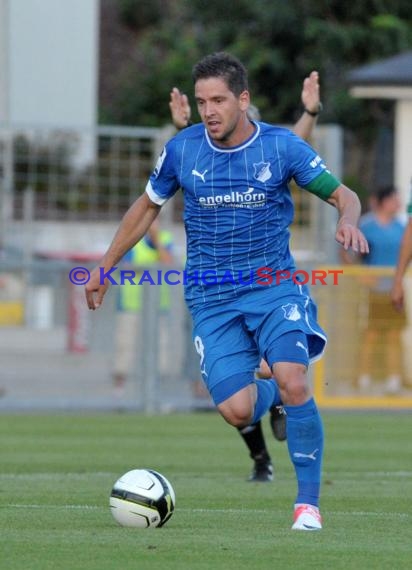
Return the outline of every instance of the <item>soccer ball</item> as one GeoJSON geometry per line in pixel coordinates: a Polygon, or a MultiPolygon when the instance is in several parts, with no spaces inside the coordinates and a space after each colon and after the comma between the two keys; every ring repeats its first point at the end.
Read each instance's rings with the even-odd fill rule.
{"type": "Polygon", "coordinates": [[[154,470],[146,469],[135,469],[124,474],[114,484],[110,497],[110,506],[113,517],[121,526],[146,528],[163,526],[173,514],[175,503],[175,493],[171,484],[164,476],[154,470]]]}

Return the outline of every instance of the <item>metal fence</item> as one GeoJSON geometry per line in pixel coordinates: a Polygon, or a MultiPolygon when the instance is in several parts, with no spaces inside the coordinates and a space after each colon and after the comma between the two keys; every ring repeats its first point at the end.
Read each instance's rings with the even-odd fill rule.
{"type": "MultiPolygon", "coordinates": [[[[0,126],[0,247],[0,281],[0,408],[113,407],[152,410],[210,406],[210,400],[198,391],[199,370],[197,358],[190,340],[190,322],[180,287],[170,287],[170,308],[166,311],[159,311],[158,287],[144,287],[142,306],[136,325],[134,362],[123,393],[114,392],[112,379],[117,315],[115,290],[108,295],[104,308],[91,314],[86,308],[82,288],[71,287],[67,276],[78,255],[84,259],[103,253],[96,247],[90,252],[90,244],[108,244],[122,214],[143,188],[164,143],[173,133],[173,128],[157,129],[113,127],[100,127],[94,130],[13,126],[6,130],[0,126]]],[[[411,355],[406,346],[411,344],[411,301],[408,305],[408,319],[399,341],[402,348],[402,374],[398,393],[388,394],[384,378],[372,379],[367,394],[361,392],[357,363],[365,334],[365,313],[371,294],[362,278],[366,268],[346,269],[339,286],[314,285],[313,292],[319,303],[320,318],[329,334],[328,350],[321,364],[313,369],[317,397],[322,405],[385,406],[411,407],[411,355]]],[[[310,271],[320,264],[334,264],[338,258],[334,237],[336,211],[322,201],[291,185],[296,208],[291,245],[299,267],[310,271]]],[[[316,129],[312,143],[336,175],[341,175],[341,130],[333,126],[321,126],[316,129]]],[[[175,197],[165,208],[164,225],[174,233],[179,259],[183,258],[185,244],[181,215],[181,198],[175,197]]],[[[369,357],[384,370],[381,354],[384,345],[379,343],[369,357]]]]}
{"type": "Polygon", "coordinates": [[[0,401],[0,409],[113,408],[152,411],[210,406],[209,397],[200,397],[197,390],[200,377],[197,357],[191,342],[190,322],[180,287],[170,287],[168,308],[159,310],[159,287],[143,286],[141,308],[138,312],[133,331],[126,331],[133,339],[133,357],[124,388],[116,390],[113,380],[117,329],[121,324],[118,319],[117,300],[118,289],[113,286],[107,295],[103,308],[95,312],[89,311],[86,306],[83,286],[72,285],[68,274],[75,264],[70,262],[35,261],[29,266],[14,264],[0,267],[0,390],[4,391],[0,401]]]}
{"type": "MultiPolygon", "coordinates": [[[[198,390],[200,377],[198,359],[191,341],[191,321],[184,303],[182,286],[170,286],[168,307],[161,307],[159,286],[143,286],[141,307],[134,323],[133,358],[124,388],[119,392],[113,384],[114,363],[116,358],[115,342],[118,323],[117,299],[118,287],[112,286],[101,309],[91,313],[86,307],[83,288],[71,285],[68,274],[74,263],[36,260],[29,267],[18,263],[0,266],[0,410],[31,409],[121,409],[151,412],[199,408],[211,409],[210,399],[198,390]]],[[[390,279],[391,270],[369,270],[364,267],[319,267],[305,265],[306,272],[336,270],[343,271],[337,284],[329,277],[325,283],[318,282],[311,287],[318,304],[320,322],[328,333],[329,341],[324,358],[310,370],[317,399],[322,407],[351,407],[412,408],[412,303],[409,280],[406,319],[400,329],[387,307],[373,318],[375,334],[369,335],[371,313],[377,305],[373,297],[376,281],[390,279]],[[368,383],[361,379],[361,352],[367,343],[368,347],[368,383]],[[398,382],[391,381],[390,356],[400,356],[398,382]]]]}
{"type": "Polygon", "coordinates": [[[38,220],[92,220],[119,219],[139,192],[143,190],[149,173],[165,141],[173,132],[172,128],[112,127],[98,127],[93,130],[80,129],[50,128],[42,126],[14,126],[5,129],[0,127],[0,171],[3,218],[21,219],[23,214],[23,193],[28,187],[34,191],[34,218],[38,220]]]}
{"type": "MultiPolygon", "coordinates": [[[[164,144],[175,132],[171,125],[162,128],[118,127],[113,126],[99,127],[92,130],[57,127],[11,125],[7,127],[0,125],[0,243],[13,243],[16,233],[21,235],[21,223],[33,222],[41,230],[46,223],[58,222],[67,227],[67,240],[73,231],[70,224],[85,222],[96,226],[105,222],[118,222],[128,207],[144,189],[148,177],[164,144]]],[[[332,209],[313,196],[291,185],[295,203],[295,215],[292,245],[298,257],[327,261],[333,259],[333,240],[331,234],[335,215],[332,209]]],[[[312,143],[325,159],[333,172],[340,177],[342,165],[342,132],[337,126],[320,126],[315,131],[312,143]]],[[[165,217],[169,224],[182,225],[182,197],[180,193],[165,207],[165,217]]],[[[51,242],[55,236],[50,232],[51,242]]]]}
{"type": "Polygon", "coordinates": [[[412,273],[408,274],[405,280],[406,311],[400,314],[391,306],[390,291],[394,269],[354,265],[341,267],[320,267],[319,271],[341,271],[337,285],[329,278],[326,286],[319,282],[311,289],[318,303],[319,319],[328,334],[329,339],[325,356],[314,366],[314,381],[317,400],[323,406],[341,407],[388,408],[412,408],[412,355],[410,349],[412,345],[412,273]]]}

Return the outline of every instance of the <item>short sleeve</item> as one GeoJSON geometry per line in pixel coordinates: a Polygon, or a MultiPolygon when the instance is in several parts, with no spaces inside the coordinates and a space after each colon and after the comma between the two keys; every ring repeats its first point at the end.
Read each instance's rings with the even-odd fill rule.
{"type": "Polygon", "coordinates": [[[329,172],[323,160],[311,146],[295,135],[291,133],[286,142],[287,164],[288,165],[289,179],[293,178],[300,187],[304,188],[313,180],[325,171],[329,172]]]}
{"type": "Polygon", "coordinates": [[[145,190],[151,201],[160,206],[162,206],[167,200],[173,196],[180,187],[178,179],[176,175],[176,150],[171,140],[164,148],[158,159],[154,169],[148,180],[145,190]]]}

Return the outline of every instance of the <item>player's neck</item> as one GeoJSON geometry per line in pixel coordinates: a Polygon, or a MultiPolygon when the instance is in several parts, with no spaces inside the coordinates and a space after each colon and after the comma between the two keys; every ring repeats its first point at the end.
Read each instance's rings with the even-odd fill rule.
{"type": "Polygon", "coordinates": [[[231,147],[235,147],[240,145],[250,138],[256,130],[256,125],[248,119],[245,114],[239,121],[235,128],[226,139],[222,140],[212,140],[216,145],[224,148],[231,147]]]}

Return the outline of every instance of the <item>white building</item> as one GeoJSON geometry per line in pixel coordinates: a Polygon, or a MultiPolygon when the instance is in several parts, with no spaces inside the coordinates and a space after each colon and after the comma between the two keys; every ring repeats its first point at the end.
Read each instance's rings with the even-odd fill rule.
{"type": "Polygon", "coordinates": [[[97,107],[99,0],[0,0],[0,121],[4,123],[52,126],[94,127],[96,121],[97,107]]]}
{"type": "Polygon", "coordinates": [[[354,97],[376,99],[387,99],[395,101],[395,119],[394,132],[395,136],[394,151],[394,182],[402,197],[402,202],[406,205],[409,199],[410,186],[412,175],[412,51],[408,51],[386,59],[352,70],[348,75],[348,80],[351,86],[350,92],[354,97]]]}
{"type": "Polygon", "coordinates": [[[91,163],[95,156],[95,138],[93,132],[97,119],[98,97],[98,64],[99,0],[0,0],[0,133],[1,147],[0,170],[0,241],[4,241],[7,224],[12,217],[13,169],[13,134],[18,130],[28,136],[38,136],[40,132],[43,139],[50,136],[50,129],[81,129],[76,139],[76,151],[72,158],[74,164],[80,166],[91,163]]]}

